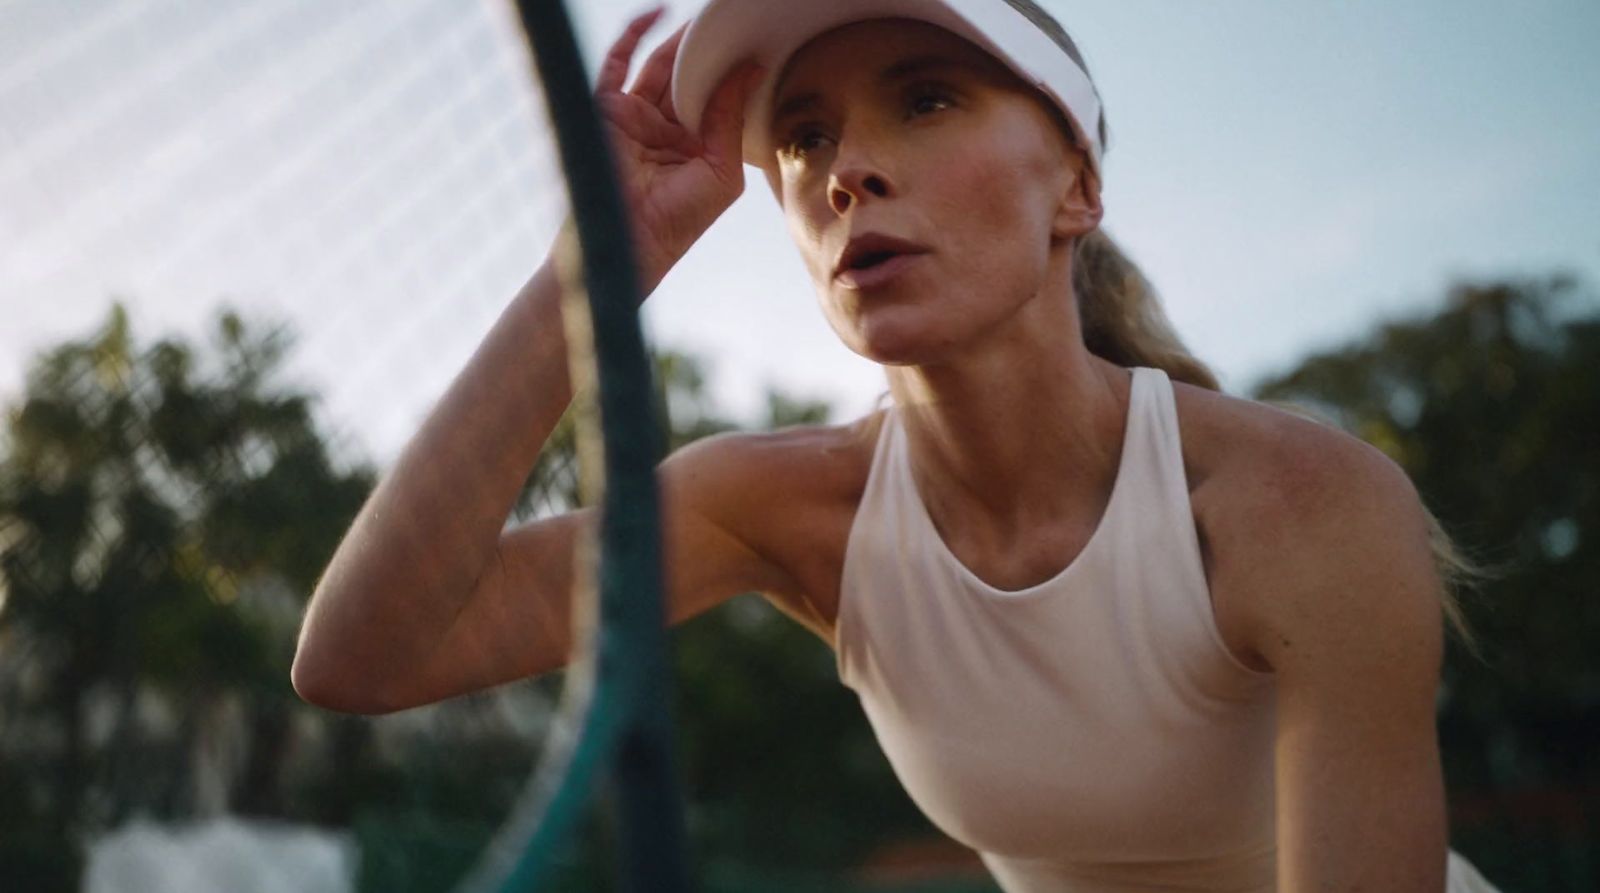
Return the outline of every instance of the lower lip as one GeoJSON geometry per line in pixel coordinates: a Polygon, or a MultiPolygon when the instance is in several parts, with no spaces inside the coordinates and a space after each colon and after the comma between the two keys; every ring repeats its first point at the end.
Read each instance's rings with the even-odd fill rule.
{"type": "Polygon", "coordinates": [[[890,282],[925,255],[919,254],[900,254],[889,260],[865,269],[846,269],[836,275],[835,281],[847,288],[866,289],[880,287],[890,282]]]}

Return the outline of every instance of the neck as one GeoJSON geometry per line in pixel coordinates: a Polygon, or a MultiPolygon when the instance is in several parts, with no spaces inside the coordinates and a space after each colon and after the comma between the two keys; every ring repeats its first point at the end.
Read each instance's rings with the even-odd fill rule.
{"type": "Polygon", "coordinates": [[[890,387],[905,423],[914,476],[929,507],[979,517],[1003,530],[1024,528],[1043,519],[1069,517],[1102,504],[1113,483],[1122,449],[1131,378],[1129,371],[1091,354],[1084,346],[1074,303],[1066,299],[1032,302],[999,332],[941,364],[889,368],[890,387]]]}

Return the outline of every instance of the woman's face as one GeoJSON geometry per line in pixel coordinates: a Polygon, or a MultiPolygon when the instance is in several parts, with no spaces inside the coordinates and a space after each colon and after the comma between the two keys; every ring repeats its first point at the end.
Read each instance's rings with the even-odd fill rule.
{"type": "Polygon", "coordinates": [[[1071,302],[1063,260],[1072,239],[1099,224],[1099,186],[1043,98],[987,53],[941,28],[913,20],[875,20],[842,27],[814,39],[794,55],[777,84],[770,127],[775,156],[766,169],[832,327],[853,351],[884,364],[931,363],[1010,324],[1025,324],[1018,311],[1039,299],[1071,302]],[[900,241],[904,256],[836,277],[836,268],[851,241],[868,233],[900,241]]]}

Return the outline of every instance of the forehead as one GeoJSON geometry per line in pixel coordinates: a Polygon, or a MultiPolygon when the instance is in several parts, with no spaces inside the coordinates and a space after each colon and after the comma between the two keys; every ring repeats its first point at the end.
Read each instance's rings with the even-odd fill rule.
{"type": "Polygon", "coordinates": [[[938,64],[977,76],[998,81],[1015,78],[1003,64],[969,41],[931,23],[913,19],[885,18],[847,24],[815,36],[789,57],[775,82],[772,107],[776,113],[793,100],[806,94],[826,93],[843,85],[854,73],[868,74],[877,79],[890,79],[938,64]]]}

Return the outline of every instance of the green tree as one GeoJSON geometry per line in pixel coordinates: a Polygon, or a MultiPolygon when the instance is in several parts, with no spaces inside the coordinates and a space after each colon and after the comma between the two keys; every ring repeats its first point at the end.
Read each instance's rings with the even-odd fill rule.
{"type": "Polygon", "coordinates": [[[1452,289],[1441,312],[1383,324],[1361,340],[1313,356],[1255,388],[1258,397],[1305,403],[1384,451],[1408,471],[1426,502],[1464,546],[1491,570],[1491,577],[1464,604],[1469,621],[1487,647],[1481,662],[1453,643],[1444,668],[1439,724],[1458,836],[1490,876],[1507,889],[1592,889],[1600,880],[1600,821],[1600,782],[1600,545],[1600,303],[1592,289],[1568,277],[1549,280],[1462,285],[1452,289]]]}
{"type": "MultiPolygon", "coordinates": [[[[289,688],[288,675],[302,604],[375,480],[372,469],[337,470],[313,419],[314,396],[280,382],[291,341],[288,333],[221,312],[205,345],[172,338],[141,345],[123,307],[115,305],[98,331],[45,352],[32,365],[22,401],[8,409],[0,455],[0,688],[0,879],[67,889],[78,839],[139,811],[179,819],[219,809],[355,828],[363,847],[363,887],[439,889],[460,873],[505,814],[538,755],[540,735],[506,731],[503,707],[552,706],[563,680],[560,673],[389,719],[342,717],[302,705],[289,688]],[[231,730],[242,750],[228,767],[206,769],[207,742],[231,730]],[[291,750],[310,768],[291,769],[291,750]]],[[[838,685],[828,648],[752,594],[699,617],[676,634],[682,752],[700,852],[727,864],[840,866],[894,827],[927,828],[895,782],[849,692],[838,685]],[[774,833],[786,818],[802,817],[804,833],[774,833]]],[[[673,448],[739,426],[711,405],[701,364],[691,356],[665,351],[656,356],[658,403],[673,448]]],[[[509,522],[573,507],[580,501],[571,419],[565,420],[538,459],[509,522]]],[[[772,393],[765,427],[825,421],[825,404],[772,393]]],[[[604,835],[593,822],[584,848],[590,873],[603,876],[604,835]]]]}
{"type": "MultiPolygon", "coordinates": [[[[23,400],[7,412],[0,463],[0,700],[8,719],[0,740],[0,761],[17,771],[0,823],[69,848],[86,832],[103,828],[135,811],[177,817],[236,806],[270,814],[283,811],[278,783],[295,701],[287,679],[301,602],[372,483],[371,471],[335,469],[312,420],[312,399],[274,380],[289,340],[281,331],[256,335],[235,312],[220,313],[204,354],[176,338],[140,346],[124,309],[116,304],[97,333],[44,352],[29,371],[23,400]],[[212,740],[244,715],[245,767],[231,772],[218,766],[212,740]]],[[[9,835],[17,851],[38,847],[9,835]]]]}

